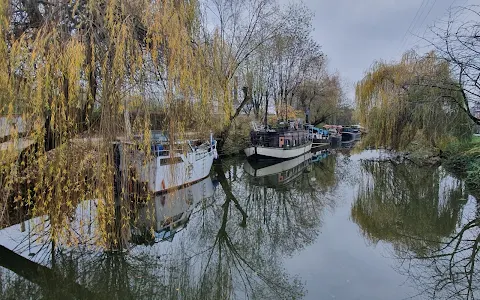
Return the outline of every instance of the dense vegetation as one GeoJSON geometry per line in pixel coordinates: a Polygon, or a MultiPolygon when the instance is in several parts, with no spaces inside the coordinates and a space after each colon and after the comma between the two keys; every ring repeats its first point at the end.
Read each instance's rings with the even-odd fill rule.
{"type": "MultiPolygon", "coordinates": [[[[321,122],[339,110],[343,96],[339,75],[327,73],[325,55],[311,36],[313,14],[300,3],[281,7],[275,0],[219,1],[175,0],[153,1],[94,0],[45,1],[0,0],[0,116],[11,122],[8,148],[0,152],[0,225],[19,207],[29,214],[47,219],[52,229],[48,238],[71,240],[71,215],[77,204],[86,199],[100,199],[97,229],[102,237],[99,243],[109,247],[119,243],[112,222],[116,206],[139,200],[137,193],[131,193],[129,182],[135,182],[136,173],[126,171],[116,187],[121,199],[114,195],[115,154],[111,143],[120,139],[127,140],[140,137],[134,146],[147,160],[150,156],[150,129],[159,129],[167,133],[172,141],[192,137],[205,138],[213,130],[219,139],[219,148],[231,152],[248,137],[248,125],[252,119],[262,120],[268,108],[277,113],[276,119],[284,118],[286,108],[295,112],[311,109],[313,118],[321,122]],[[18,146],[26,141],[34,144],[19,156],[18,146]],[[21,132],[13,121],[20,116],[25,122],[25,130],[21,132]]],[[[121,222],[129,222],[131,216],[126,208],[121,222]]],[[[131,164],[131,158],[124,157],[124,164],[131,164]]]]}
{"type": "Polygon", "coordinates": [[[450,76],[451,71],[448,64],[437,57],[434,53],[430,53],[425,56],[418,56],[414,51],[405,54],[400,63],[377,63],[357,85],[356,92],[357,107],[360,122],[368,128],[369,134],[364,142],[379,146],[383,146],[401,150],[406,148],[414,141],[422,141],[431,147],[440,148],[453,139],[466,139],[472,136],[472,123],[462,108],[462,95],[453,88],[456,84],[450,76]]]}
{"type": "Polygon", "coordinates": [[[385,147],[397,150],[415,150],[428,148],[431,153],[444,154],[447,166],[466,179],[471,189],[479,191],[480,167],[478,163],[479,151],[478,143],[470,141],[475,127],[480,124],[480,120],[471,109],[480,104],[480,78],[477,73],[480,68],[480,43],[478,32],[480,8],[476,6],[451,8],[447,22],[442,22],[440,26],[431,28],[431,38],[425,37],[435,50],[424,55],[420,55],[412,51],[405,53],[400,62],[394,63],[377,62],[356,87],[357,116],[370,132],[364,142],[368,145],[385,147]]]}
{"type": "Polygon", "coordinates": [[[460,178],[465,179],[466,185],[473,194],[478,197],[480,196],[480,138],[476,137],[469,142],[460,142],[449,144],[444,153],[445,161],[445,165],[447,169],[460,178]]]}

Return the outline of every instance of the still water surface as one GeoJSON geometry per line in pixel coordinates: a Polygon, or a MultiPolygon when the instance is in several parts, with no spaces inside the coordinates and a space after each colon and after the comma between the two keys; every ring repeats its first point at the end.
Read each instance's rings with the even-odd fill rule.
{"type": "Polygon", "coordinates": [[[225,160],[214,168],[209,178],[173,194],[157,196],[153,201],[135,206],[130,216],[130,226],[117,230],[124,251],[108,253],[95,248],[95,242],[86,238],[93,229],[86,221],[95,219],[95,201],[86,201],[78,208],[74,217],[82,220],[73,231],[83,238],[81,246],[56,245],[42,238],[42,233],[34,230],[39,221],[34,219],[0,230],[0,299],[416,299],[474,299],[479,296],[479,276],[477,271],[480,234],[478,218],[480,210],[474,197],[470,196],[462,183],[440,167],[420,168],[414,165],[384,159],[385,154],[368,150],[355,155],[345,150],[304,157],[292,163],[275,165],[252,165],[241,159],[225,160]]]}

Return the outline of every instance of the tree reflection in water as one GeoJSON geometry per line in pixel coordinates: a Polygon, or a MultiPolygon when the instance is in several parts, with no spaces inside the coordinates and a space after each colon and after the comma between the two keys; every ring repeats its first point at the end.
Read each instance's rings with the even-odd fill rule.
{"type": "Polygon", "coordinates": [[[474,299],[479,297],[478,253],[480,237],[478,208],[470,209],[473,199],[464,207],[462,206],[469,197],[462,182],[451,177],[441,168],[420,168],[410,164],[387,161],[363,161],[362,165],[364,181],[361,185],[351,211],[352,218],[360,227],[365,236],[372,242],[385,241],[392,244],[394,257],[398,259],[397,271],[408,276],[420,292],[419,297],[427,296],[433,299],[474,299]]]}
{"type": "MultiPolygon", "coordinates": [[[[329,193],[337,184],[335,172],[335,156],[303,171],[287,186],[264,187],[254,184],[255,180],[243,171],[241,161],[227,161],[215,166],[213,176],[221,188],[216,188],[213,197],[206,198],[196,205],[187,219],[188,229],[174,236],[171,242],[157,242],[154,234],[151,239],[134,239],[137,233],[155,233],[156,221],[151,206],[143,216],[135,211],[130,212],[130,228],[115,229],[117,244],[126,247],[128,252],[106,252],[83,245],[73,247],[64,245],[57,246],[47,243],[37,246],[38,253],[32,258],[21,251],[25,257],[16,257],[13,265],[1,263],[4,256],[0,255],[0,263],[4,268],[0,276],[0,299],[32,298],[57,299],[278,299],[300,299],[305,293],[303,285],[298,278],[286,273],[283,267],[283,260],[313,242],[320,229],[322,210],[335,204],[329,193]],[[20,271],[27,268],[21,264],[28,258],[36,262],[29,266],[28,277],[20,271]],[[132,241],[142,244],[136,246],[132,241]]],[[[118,219],[128,210],[126,205],[116,210],[118,219]]],[[[1,249],[10,255],[15,252],[5,248],[1,249]]]]}

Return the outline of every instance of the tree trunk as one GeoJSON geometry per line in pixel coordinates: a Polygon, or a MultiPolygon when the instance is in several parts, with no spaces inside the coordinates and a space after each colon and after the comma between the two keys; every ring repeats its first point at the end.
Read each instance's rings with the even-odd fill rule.
{"type": "Polygon", "coordinates": [[[55,147],[54,143],[55,141],[53,129],[51,127],[51,114],[48,110],[45,120],[45,125],[44,123],[45,131],[44,141],[45,151],[47,151],[51,150],[55,147]]]}
{"type": "Polygon", "coordinates": [[[65,278],[51,269],[29,260],[5,247],[0,245],[0,266],[1,266],[15,273],[33,283],[37,284],[44,289],[49,297],[56,295],[58,299],[94,299],[94,294],[89,290],[85,288],[76,282],[65,278]]]}
{"type": "Polygon", "coordinates": [[[244,90],[244,98],[242,102],[236,110],[235,115],[231,116],[228,124],[220,134],[219,138],[220,138],[217,144],[217,149],[219,153],[221,153],[223,149],[224,144],[230,133],[231,128],[235,119],[239,115],[243,108],[248,102],[248,101],[252,101],[247,87],[244,87],[243,92],[244,90]]]}

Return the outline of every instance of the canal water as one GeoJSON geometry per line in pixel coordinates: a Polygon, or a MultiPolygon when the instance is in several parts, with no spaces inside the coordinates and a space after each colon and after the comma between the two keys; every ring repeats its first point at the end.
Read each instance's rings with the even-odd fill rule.
{"type": "MultiPolygon", "coordinates": [[[[480,240],[479,219],[480,209],[474,197],[467,192],[462,181],[455,178],[441,167],[422,167],[402,162],[378,151],[365,151],[357,153],[345,149],[327,152],[323,151],[288,162],[272,165],[251,164],[242,159],[228,159],[213,167],[210,177],[196,184],[172,194],[159,195],[148,202],[135,205],[128,214],[128,226],[118,227],[116,252],[99,249],[94,232],[98,201],[84,201],[72,216],[70,239],[54,243],[48,240],[49,225],[37,218],[15,224],[0,231],[0,299],[474,299],[479,297],[478,244],[480,240]]],[[[126,212],[118,209],[119,218],[125,217],[126,212]]]]}

